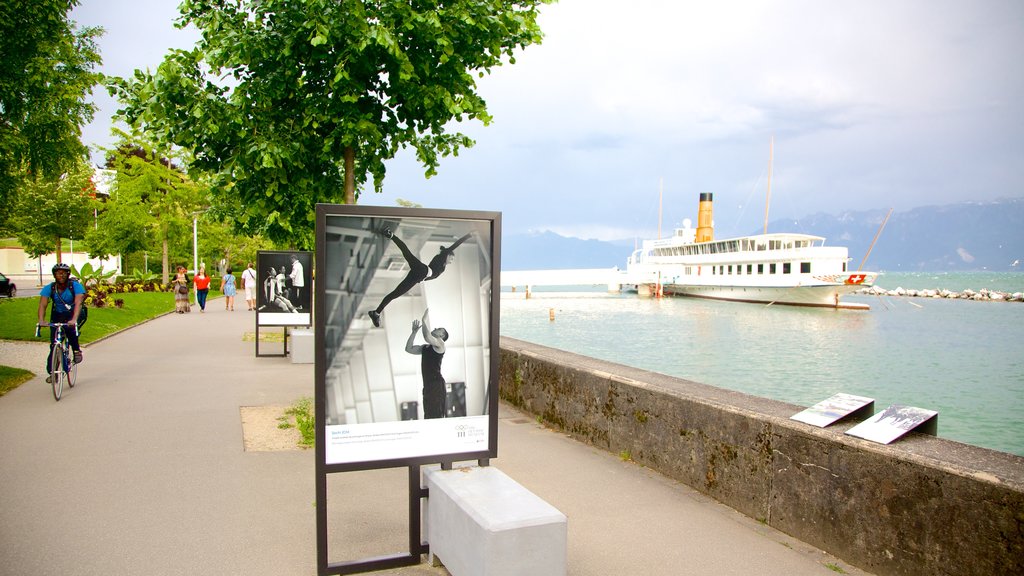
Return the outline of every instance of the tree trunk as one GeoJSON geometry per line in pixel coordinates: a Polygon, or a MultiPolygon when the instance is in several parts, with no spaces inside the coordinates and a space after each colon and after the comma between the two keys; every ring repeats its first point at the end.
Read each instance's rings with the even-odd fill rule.
{"type": "Polygon", "coordinates": [[[62,242],[60,237],[58,236],[56,240],[56,248],[55,252],[56,256],[56,263],[62,263],[62,242]]]}
{"type": "Polygon", "coordinates": [[[354,192],[354,149],[351,147],[346,147],[344,151],[344,203],[351,205],[356,203],[354,192]]]}

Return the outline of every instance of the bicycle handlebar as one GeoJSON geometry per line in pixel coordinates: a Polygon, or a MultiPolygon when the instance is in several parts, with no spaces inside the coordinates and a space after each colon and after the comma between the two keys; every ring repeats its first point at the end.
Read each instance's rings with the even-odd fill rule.
{"type": "Polygon", "coordinates": [[[41,337],[41,333],[40,329],[43,327],[67,327],[74,326],[76,335],[79,335],[78,329],[78,325],[75,323],[36,323],[35,337],[41,337]]]}

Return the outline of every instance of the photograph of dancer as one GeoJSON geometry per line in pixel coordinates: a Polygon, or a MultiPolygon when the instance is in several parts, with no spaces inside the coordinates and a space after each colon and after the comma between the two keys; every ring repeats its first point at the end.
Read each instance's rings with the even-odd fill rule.
{"type": "Polygon", "coordinates": [[[316,290],[315,300],[323,304],[316,317],[317,400],[323,404],[324,462],[343,467],[447,454],[482,454],[496,446],[497,412],[498,305],[495,284],[500,266],[500,213],[319,204],[315,287],[307,280],[305,291],[316,290]]]}
{"type": "Polygon", "coordinates": [[[441,371],[442,362],[445,352],[445,343],[449,337],[447,330],[442,327],[431,329],[429,318],[429,308],[422,315],[422,321],[418,319],[412,321],[412,330],[408,338],[405,349],[407,353],[421,356],[421,368],[423,383],[422,391],[424,418],[428,419],[445,417],[446,394],[446,383],[441,371]],[[421,331],[426,344],[414,344],[418,330],[421,331]]]}
{"type": "Polygon", "coordinates": [[[312,297],[312,278],[308,275],[312,274],[312,253],[301,251],[258,251],[254,268],[257,278],[255,294],[255,309],[257,313],[257,324],[261,326],[307,326],[311,323],[312,297]]]}
{"type": "Polygon", "coordinates": [[[416,285],[421,282],[433,280],[440,276],[454,259],[454,250],[470,237],[468,233],[459,238],[449,247],[441,246],[439,252],[431,260],[429,264],[423,264],[400,238],[394,235],[388,227],[380,233],[397,245],[410,268],[410,271],[397,287],[384,297],[376,309],[368,313],[375,327],[380,327],[380,318],[385,307],[393,300],[405,294],[416,285]]]}
{"type": "Polygon", "coordinates": [[[291,302],[288,298],[287,289],[284,283],[284,275],[279,273],[272,268],[269,268],[267,277],[264,282],[264,293],[267,303],[258,309],[263,310],[269,306],[275,306],[283,312],[295,312],[297,311],[291,302]]]}

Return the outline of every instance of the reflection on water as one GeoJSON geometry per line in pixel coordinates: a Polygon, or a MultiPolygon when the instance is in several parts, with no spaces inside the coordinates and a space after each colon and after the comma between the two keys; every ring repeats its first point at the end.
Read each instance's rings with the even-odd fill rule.
{"type": "Polygon", "coordinates": [[[758,305],[683,298],[653,299],[599,292],[535,293],[530,300],[506,293],[501,300],[501,333],[511,337],[734,390],[808,407],[840,391],[874,398],[877,411],[894,402],[939,411],[939,436],[1024,456],[1024,356],[1019,349],[1024,337],[1024,305],[1015,303],[856,297],[872,306],[870,312],[758,305]]]}

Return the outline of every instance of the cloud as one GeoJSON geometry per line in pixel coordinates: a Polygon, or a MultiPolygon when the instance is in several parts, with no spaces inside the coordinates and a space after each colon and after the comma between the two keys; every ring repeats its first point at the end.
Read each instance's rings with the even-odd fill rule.
{"type": "MultiPolygon", "coordinates": [[[[775,139],[771,216],[797,218],[817,212],[911,207],[1019,195],[1024,173],[1024,75],[1018,72],[1024,53],[1024,3],[1017,0],[865,0],[841,3],[810,0],[683,2],[672,0],[562,0],[542,8],[543,43],[520,52],[515,65],[502,66],[478,81],[494,120],[489,127],[473,122],[452,126],[476,139],[478,146],[442,161],[438,175],[427,181],[408,153],[389,163],[384,195],[364,194],[364,202],[392,205],[400,197],[431,207],[503,211],[505,230],[549,229],[581,237],[606,238],[656,234],[660,195],[664,224],[695,217],[698,193],[715,192],[718,223],[743,232],[759,228],[764,213],[769,139],[775,139]]],[[[132,9],[108,10],[102,0],[87,0],[78,10],[91,9],[96,21],[133,14],[132,9]]],[[[140,44],[169,47],[173,43],[154,28],[140,44]]],[[[119,49],[118,57],[133,57],[132,46],[104,47],[104,55],[119,49]]],[[[163,24],[171,33],[176,0],[166,0],[172,11],[163,24]]],[[[124,18],[124,27],[141,26],[137,19],[124,18]]],[[[140,56],[138,67],[156,65],[140,56]]]]}

